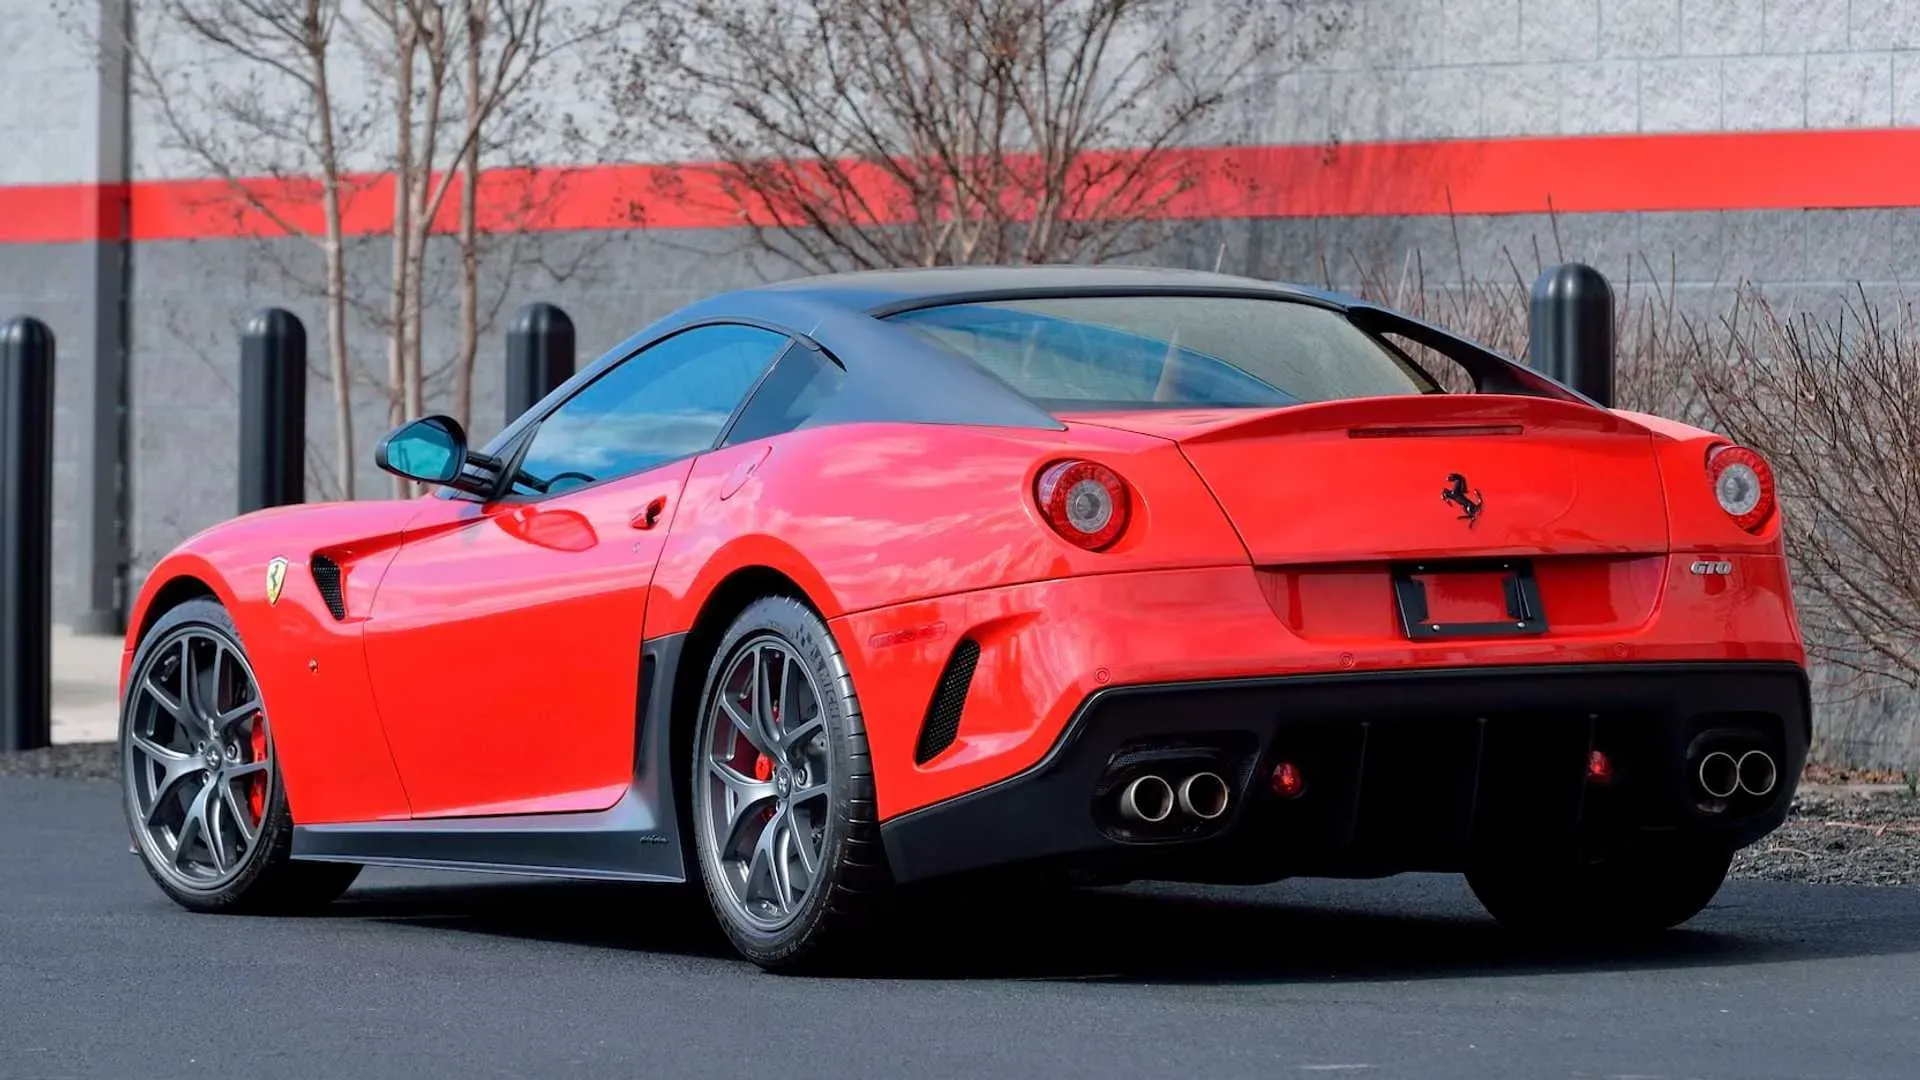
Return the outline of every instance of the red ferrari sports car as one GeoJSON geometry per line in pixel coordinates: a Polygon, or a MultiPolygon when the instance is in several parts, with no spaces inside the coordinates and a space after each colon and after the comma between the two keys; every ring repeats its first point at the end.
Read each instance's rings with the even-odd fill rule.
{"type": "Polygon", "coordinates": [[[123,673],[124,798],[135,849],[164,892],[193,910],[267,910],[331,902],[368,863],[603,879],[700,882],[741,953],[769,969],[817,962],[853,947],[898,886],[1015,870],[1070,883],[1462,872],[1495,918],[1516,927],[1585,933],[1655,930],[1689,919],[1716,894],[1733,853],[1781,824],[1809,742],[1808,686],[1769,467],[1755,452],[1678,423],[1610,409],[1439,327],[1348,297],[1219,275],[1139,269],[998,268],[886,272],[808,279],[723,295],[685,308],[605,354],[479,450],[444,416],[415,420],[385,437],[378,464],[436,489],[419,499],[302,506],[251,514],[196,535],[156,565],[134,608],[123,673]]]}

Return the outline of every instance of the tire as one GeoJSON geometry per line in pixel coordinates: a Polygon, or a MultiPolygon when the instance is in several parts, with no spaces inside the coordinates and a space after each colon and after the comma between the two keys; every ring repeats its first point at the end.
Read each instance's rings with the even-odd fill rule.
{"type": "Polygon", "coordinates": [[[1469,869],[1466,881],[1487,912],[1505,927],[1530,934],[1557,937],[1629,937],[1649,935],[1683,924],[1704,909],[1717,893],[1729,872],[1731,852],[1717,848],[1674,846],[1616,852],[1603,860],[1589,862],[1506,860],[1469,869]]]}
{"type": "Polygon", "coordinates": [[[290,857],[294,823],[281,780],[268,721],[259,707],[257,683],[230,615],[215,600],[202,598],[185,602],[162,615],[136,649],[121,713],[119,734],[123,807],[134,848],[152,879],[175,903],[197,912],[284,914],[316,910],[339,898],[359,875],[359,865],[295,862],[290,857]],[[187,692],[179,674],[184,663],[193,674],[193,692],[187,692]],[[206,739],[209,729],[220,732],[219,739],[206,739]],[[213,743],[211,755],[200,747],[213,743]]]}
{"type": "Polygon", "coordinates": [[[852,961],[871,932],[892,880],[879,839],[871,763],[859,704],[843,655],[820,616],[793,598],[769,597],[749,604],[723,635],[707,674],[689,756],[691,824],[701,880],[721,929],[743,956],[769,971],[818,970],[852,961]],[[752,679],[762,671],[763,699],[752,679]]]}

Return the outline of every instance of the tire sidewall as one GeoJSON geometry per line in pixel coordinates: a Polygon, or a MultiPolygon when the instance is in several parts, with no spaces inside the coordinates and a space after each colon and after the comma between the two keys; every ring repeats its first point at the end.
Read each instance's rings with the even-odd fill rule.
{"type": "Polygon", "coordinates": [[[1618,851],[1608,859],[1591,863],[1562,860],[1512,860],[1469,870],[1467,883],[1491,915],[1506,925],[1533,933],[1613,936],[1657,933],[1689,920],[1710,904],[1727,877],[1732,854],[1724,849],[1681,843],[1618,851]]]}
{"type": "Polygon", "coordinates": [[[749,605],[724,634],[706,676],[687,771],[697,860],[702,881],[721,927],[742,953],[758,963],[777,962],[803,948],[829,908],[833,882],[840,876],[852,827],[848,807],[864,798],[870,801],[871,778],[863,759],[855,761],[853,738],[864,735],[857,703],[843,657],[828,628],[812,610],[789,598],[766,598],[749,605]],[[822,717],[828,742],[829,808],[819,873],[809,885],[795,918],[774,932],[753,925],[738,914],[708,837],[706,757],[713,738],[713,706],[722,679],[748,643],[773,635],[792,649],[818,687],[822,717]]]}
{"type": "MultiPolygon", "coordinates": [[[[162,615],[144,635],[129,667],[128,685],[121,702],[118,733],[122,808],[130,839],[145,869],[164,892],[182,906],[195,910],[216,911],[238,904],[280,853],[282,862],[291,843],[291,817],[279,768],[278,747],[274,747],[269,793],[259,834],[245,856],[243,868],[233,878],[216,887],[203,889],[180,885],[154,863],[162,856],[140,823],[131,778],[125,775],[136,697],[133,692],[158,646],[180,630],[190,628],[212,631],[222,636],[239,655],[248,656],[236,627],[226,609],[215,600],[203,598],[186,601],[162,615]]],[[[255,674],[256,691],[264,694],[255,674]]],[[[269,716],[269,739],[273,733],[269,716]]]]}

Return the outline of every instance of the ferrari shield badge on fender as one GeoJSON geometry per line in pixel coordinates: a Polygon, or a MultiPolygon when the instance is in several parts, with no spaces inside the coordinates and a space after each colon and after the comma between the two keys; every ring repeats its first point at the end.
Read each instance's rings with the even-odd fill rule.
{"type": "Polygon", "coordinates": [[[270,606],[276,605],[283,589],[285,578],[289,563],[285,557],[276,557],[269,562],[266,572],[267,598],[270,606]]]}
{"type": "Polygon", "coordinates": [[[1459,519],[1467,522],[1470,529],[1474,526],[1484,506],[1485,500],[1481,492],[1475,488],[1469,495],[1467,479],[1461,474],[1453,473],[1447,476],[1448,487],[1441,493],[1443,502],[1454,505],[1460,510],[1459,519]]]}

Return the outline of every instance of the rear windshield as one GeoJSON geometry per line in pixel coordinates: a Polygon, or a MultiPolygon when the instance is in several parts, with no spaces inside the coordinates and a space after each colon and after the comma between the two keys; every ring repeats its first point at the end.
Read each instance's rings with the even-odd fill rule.
{"type": "Polygon", "coordinates": [[[901,312],[890,318],[986,369],[1041,406],[1055,412],[1192,407],[1267,407],[1350,398],[1442,392],[1426,374],[1331,310],[1303,303],[1257,298],[1155,295],[1151,296],[1044,298],[947,305],[901,312]]]}

